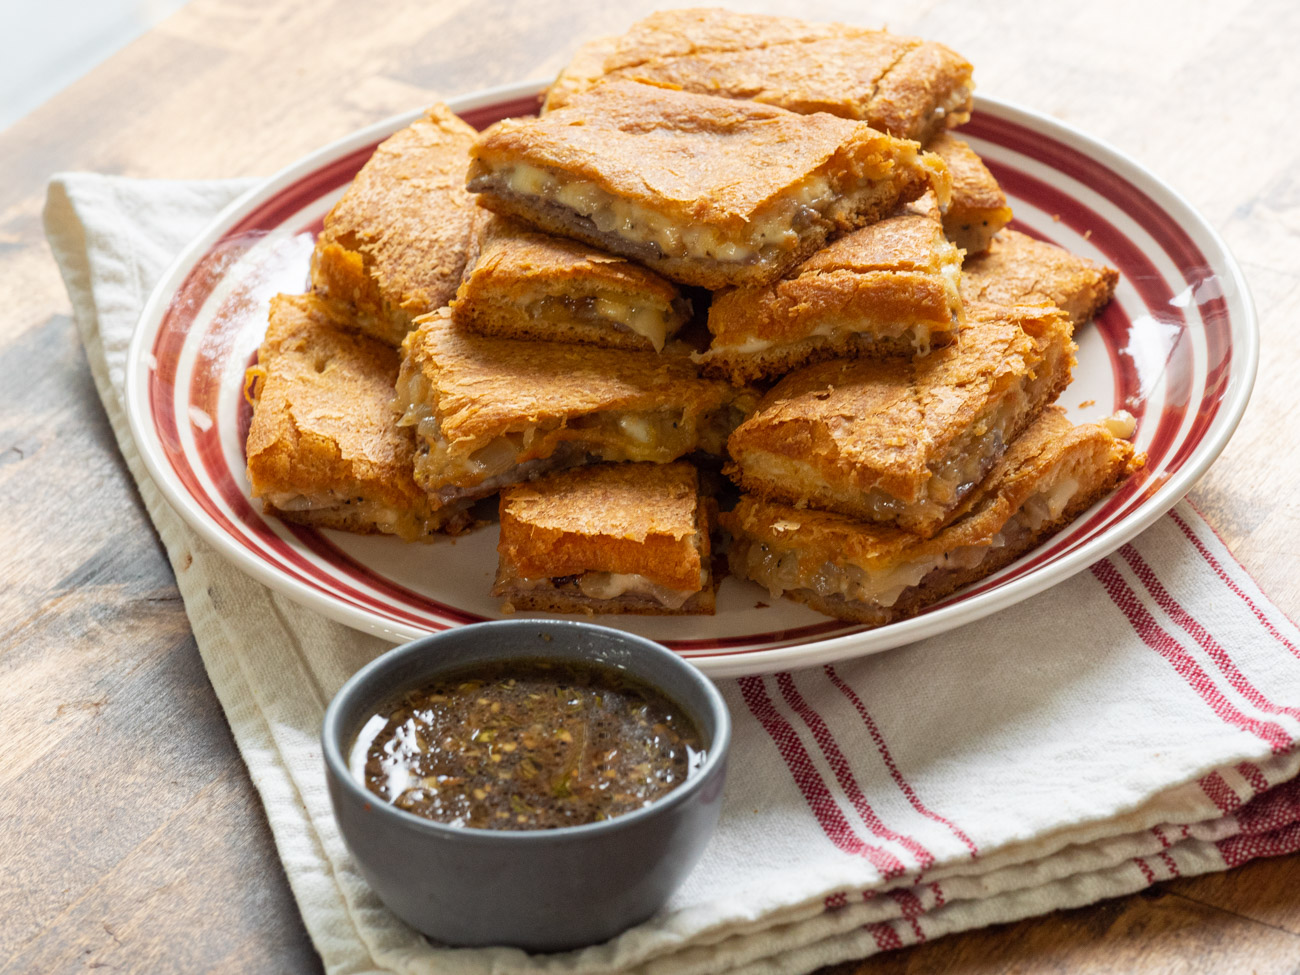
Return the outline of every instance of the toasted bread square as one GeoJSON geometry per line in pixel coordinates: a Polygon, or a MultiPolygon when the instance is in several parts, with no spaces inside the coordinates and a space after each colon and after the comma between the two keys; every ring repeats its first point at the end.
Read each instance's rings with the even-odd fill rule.
{"type": "Polygon", "coordinates": [[[957,125],[969,118],[973,88],[971,64],[941,44],[838,23],[810,23],[792,18],[740,13],[719,9],[659,11],[633,25],[624,36],[597,39],[583,46],[548,91],[545,110],[558,109],[595,84],[614,79],[645,80],[694,92],[770,104],[801,113],[822,112],[864,122],[890,135],[923,141],[946,125],[957,125]]]}
{"type": "Polygon", "coordinates": [[[728,446],[733,462],[726,470],[743,489],[764,498],[837,511],[859,519],[893,523],[927,538],[937,532],[1001,456],[1007,446],[1069,383],[1075,348],[1066,316],[1051,305],[1004,307],[967,306],[968,321],[954,344],[912,361],[840,360],[815,364],[784,377],[763,399],[757,411],[731,435],[728,446]]]}
{"type": "Polygon", "coordinates": [[[1116,270],[1072,254],[1064,249],[1010,229],[1003,229],[992,241],[986,253],[967,261],[963,269],[961,288],[964,300],[1005,304],[1051,302],[1064,311],[1076,327],[1092,319],[1111,298],[1119,278],[1116,270]]]}
{"type": "Polygon", "coordinates": [[[395,534],[412,541],[442,530],[459,530],[468,524],[463,512],[454,506],[435,512],[413,478],[414,438],[412,431],[399,427],[392,403],[399,362],[395,349],[353,330],[351,313],[315,295],[279,295],[272,300],[268,329],[255,366],[249,369],[246,388],[255,409],[246,444],[247,466],[253,497],[261,499],[266,511],[289,521],[356,532],[395,534]]]}
{"type": "Polygon", "coordinates": [[[1012,218],[1012,211],[999,184],[982,160],[965,141],[945,130],[926,143],[927,150],[940,156],[948,167],[952,182],[952,194],[943,218],[945,233],[969,258],[986,250],[991,240],[1012,218]]]}
{"type": "Polygon", "coordinates": [[[1013,444],[951,524],[929,540],[895,528],[852,519],[842,515],[744,496],[734,510],[720,516],[724,528],[733,536],[729,553],[731,571],[833,617],[879,626],[911,616],[959,588],[987,576],[1020,557],[1074,519],[1145,462],[1128,443],[1113,436],[1104,424],[1071,425],[1060,410],[1050,406],[1013,444]]]}
{"type": "Polygon", "coordinates": [[[823,114],[804,116],[773,107],[623,81],[604,83],[574,97],[565,107],[535,118],[507,119],[485,130],[472,150],[468,186],[488,209],[520,218],[548,232],[567,236],[636,260],[675,281],[710,288],[771,281],[821,247],[830,236],[868,224],[933,187],[946,200],[949,180],[941,161],[912,143],[881,134],[869,126],[823,114]]]}
{"type": "Polygon", "coordinates": [[[357,327],[394,347],[399,345],[416,317],[448,304],[455,294],[483,214],[464,187],[469,149],[478,134],[443,105],[437,103],[421,119],[382,142],[326,218],[312,258],[311,275],[314,290],[354,308],[357,327]]]}
{"type": "Polygon", "coordinates": [[[701,497],[698,474],[690,463],[678,462],[664,465],[645,463],[601,464],[556,473],[502,490],[498,574],[493,593],[506,598],[506,609],[557,612],[666,614],[714,612],[714,586],[710,563],[710,503],[701,497]]]}
{"type": "Polygon", "coordinates": [[[731,289],[716,295],[709,309],[708,326],[713,338],[709,349],[697,358],[707,373],[725,375],[737,383],[779,376],[808,363],[836,357],[860,356],[881,357],[921,354],[950,342],[964,319],[959,291],[961,256],[930,209],[908,205],[889,217],[832,242],[772,285],[731,289]]]}
{"type": "Polygon", "coordinates": [[[686,353],[618,350],[555,342],[532,342],[481,335],[455,327],[445,309],[425,319],[407,339],[397,389],[404,425],[416,426],[420,443],[415,465],[415,479],[441,503],[486,496],[502,487],[553,469],[604,460],[667,463],[698,449],[720,455],[730,432],[757,403],[756,392],[701,377],[686,353]]]}
{"type": "Polygon", "coordinates": [[[690,303],[672,283],[638,264],[568,239],[544,233],[505,217],[494,216],[488,221],[477,260],[468,272],[451,306],[453,320],[458,326],[486,334],[523,339],[576,342],[604,347],[660,351],[690,316],[690,303]]]}

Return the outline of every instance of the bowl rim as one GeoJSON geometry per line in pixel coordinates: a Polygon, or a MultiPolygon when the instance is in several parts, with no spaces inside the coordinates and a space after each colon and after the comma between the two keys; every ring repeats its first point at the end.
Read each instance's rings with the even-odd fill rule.
{"type": "MultiPolygon", "coordinates": [[[[663,645],[640,635],[583,621],[530,619],[484,621],[429,634],[388,650],[355,672],[339,689],[328,704],[321,726],[321,747],[326,768],[350,799],[368,804],[379,815],[392,817],[393,823],[447,842],[511,845],[585,839],[632,829],[651,818],[664,815],[690,798],[719,773],[726,760],[732,733],[732,722],[728,706],[715,684],[705,673],[663,645]],[[490,639],[492,630],[534,629],[540,626],[571,632],[583,631],[609,642],[634,644],[639,651],[655,655],[701,690],[714,723],[714,731],[703,765],[680,785],[643,807],[603,821],[549,829],[499,830],[448,825],[398,808],[366,788],[352,775],[348,760],[352,745],[342,745],[344,713],[352,699],[370,690],[383,673],[400,662],[426,653],[429,646],[452,640],[490,639]]],[[[471,662],[457,661],[440,668],[436,657],[419,680],[432,681],[442,669],[448,671],[514,659],[548,659],[548,655],[529,646],[528,652],[513,653],[507,649],[471,662]]],[[[629,667],[627,672],[648,685],[685,710],[678,698],[654,679],[629,667]]],[[[554,659],[588,659],[581,655],[554,659]]]]}

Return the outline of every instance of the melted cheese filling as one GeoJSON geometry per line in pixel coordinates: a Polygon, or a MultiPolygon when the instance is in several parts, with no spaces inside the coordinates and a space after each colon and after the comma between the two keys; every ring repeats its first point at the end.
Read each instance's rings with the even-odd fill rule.
{"type": "Polygon", "coordinates": [[[549,295],[526,304],[521,311],[528,317],[562,325],[575,320],[584,323],[617,328],[643,336],[651,342],[657,352],[662,350],[672,324],[673,310],[670,306],[632,303],[610,294],[598,294],[593,296],[577,298],[559,295],[549,295]]]}
{"type": "MultiPolygon", "coordinates": [[[[810,338],[834,338],[846,334],[857,334],[862,332],[860,321],[851,319],[826,319],[797,339],[773,339],[749,338],[734,344],[716,345],[699,359],[706,362],[714,353],[724,352],[728,355],[749,355],[763,352],[775,347],[779,348],[792,345],[810,338]]],[[[871,331],[872,336],[878,339],[894,338],[907,335],[917,356],[930,353],[933,331],[929,323],[914,324],[897,323],[892,326],[874,327],[871,331]]]]}
{"type": "Polygon", "coordinates": [[[468,454],[456,452],[444,437],[434,408],[432,387],[427,378],[417,370],[404,371],[397,381],[397,404],[404,411],[398,425],[415,426],[423,444],[415,459],[415,481],[444,502],[463,495],[466,488],[482,488],[480,495],[519,478],[509,477],[525,464],[542,461],[562,451],[565,463],[579,461],[584,453],[590,460],[669,462],[696,449],[721,455],[727,437],[743,418],[740,411],[730,404],[710,413],[695,415],[678,408],[637,411],[605,411],[533,424],[503,434],[468,454]]]}
{"type": "Polygon", "coordinates": [[[911,560],[904,559],[893,564],[866,566],[848,562],[811,560],[797,549],[782,549],[754,538],[737,539],[734,550],[739,573],[766,587],[775,599],[787,590],[809,590],[823,597],[837,597],[883,609],[892,608],[906,591],[921,585],[933,571],[976,569],[991,552],[1023,540],[1025,535],[1057,520],[1078,492],[1081,483],[1071,477],[1043,487],[1028,498],[1003,527],[983,544],[959,547],[937,554],[911,560]]]}
{"type": "Polygon", "coordinates": [[[668,609],[678,610],[707,583],[707,574],[702,570],[699,588],[691,590],[677,590],[662,585],[641,574],[630,573],[588,572],[572,577],[530,579],[516,578],[511,581],[510,588],[519,591],[554,590],[559,591],[575,586],[581,594],[591,599],[612,600],[628,595],[651,600],[668,609]]]}
{"type": "Polygon", "coordinates": [[[269,492],[261,496],[265,503],[286,514],[301,516],[299,520],[312,521],[314,515],[344,514],[351,520],[363,522],[384,533],[395,534],[408,539],[419,537],[436,529],[437,525],[415,511],[393,507],[378,501],[360,498],[343,491],[333,491],[310,495],[288,492],[269,492]]]}
{"type": "Polygon", "coordinates": [[[738,234],[728,234],[720,228],[698,223],[682,225],[644,205],[613,195],[590,181],[576,180],[520,161],[493,172],[512,193],[543,199],[564,207],[591,221],[601,233],[612,234],[637,245],[652,246],[663,257],[685,257],[731,263],[750,263],[787,252],[799,245],[799,230],[824,217],[838,199],[826,176],[806,176],[770,214],[749,221],[738,234]]]}

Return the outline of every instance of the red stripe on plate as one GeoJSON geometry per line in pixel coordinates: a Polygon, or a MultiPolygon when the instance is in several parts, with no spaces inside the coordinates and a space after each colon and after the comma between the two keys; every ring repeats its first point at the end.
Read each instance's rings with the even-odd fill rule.
{"type": "MultiPolygon", "coordinates": [[[[290,542],[269,528],[242,496],[220,452],[222,425],[234,421],[211,412],[215,427],[195,439],[201,446],[199,460],[240,522],[233,525],[207,496],[179,442],[178,423],[189,423],[189,417],[176,418],[172,396],[176,363],[186,342],[210,343],[209,337],[190,334],[197,312],[234,261],[265,233],[345,184],[370,155],[374,145],[359,148],[312,171],[247,214],[194,266],[164,316],[152,348],[158,364],[149,384],[150,408],[163,449],[183,486],[220,527],[278,571],[323,594],[382,619],[432,631],[480,617],[412,591],[348,557],[321,534],[295,527],[290,542]],[[324,570],[304,557],[304,550],[330,562],[324,570]]],[[[1121,176],[1056,140],[989,113],[978,113],[965,131],[1041,161],[1090,187],[1144,227],[1198,291],[1194,304],[1205,322],[1209,389],[1201,398],[1190,436],[1177,437],[1190,403],[1183,399],[1143,424],[1155,423],[1149,469],[1175,470],[1189,458],[1217,412],[1230,371],[1229,324],[1225,301],[1207,293],[1204,257],[1175,220],[1121,176]]],[[[1181,308],[1168,304],[1172,294],[1146,255],[1102,216],[1076,200],[1057,208],[1068,225],[1092,231],[1091,239],[1137,289],[1145,313],[1187,328],[1181,308]]],[[[1064,533],[995,580],[956,595],[941,605],[956,604],[1039,568],[1078,548],[1136,509],[1161,482],[1140,485],[1135,479],[1064,533]]],[[[831,621],[811,626],[725,637],[673,641],[670,645],[687,656],[733,656],[863,631],[862,627],[831,621]]],[[[1135,327],[1127,311],[1116,302],[1096,323],[1122,387],[1120,399],[1140,393],[1140,379],[1124,349],[1135,327]]],[[[1062,193],[1012,165],[996,164],[998,174],[1033,197],[1021,198],[1050,212],[1062,193]]],[[[203,360],[185,400],[208,411],[216,402],[215,380],[221,369],[203,360]]],[[[528,114],[537,104],[532,96],[467,112],[465,119],[479,128],[508,115],[528,114]]],[[[1176,343],[1170,359],[1176,364],[1175,379],[1194,388],[1196,372],[1188,341],[1176,343]]]]}

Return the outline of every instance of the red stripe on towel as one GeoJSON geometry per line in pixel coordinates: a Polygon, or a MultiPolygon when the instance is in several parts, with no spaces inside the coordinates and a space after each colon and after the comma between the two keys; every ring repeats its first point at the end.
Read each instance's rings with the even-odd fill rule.
{"type": "Polygon", "coordinates": [[[867,931],[871,933],[878,947],[882,950],[894,950],[903,947],[903,943],[897,932],[892,925],[884,922],[876,922],[864,926],[867,931]]]}
{"type": "Polygon", "coordinates": [[[1199,784],[1203,791],[1223,815],[1229,815],[1237,811],[1242,805],[1242,801],[1236,793],[1227,783],[1218,772],[1212,772],[1199,780],[1199,784]]]}
{"type": "Polygon", "coordinates": [[[1188,523],[1173,509],[1168,513],[1206,562],[1232,592],[1245,602],[1255,617],[1270,634],[1296,657],[1300,659],[1300,649],[1277,629],[1270,620],[1248,595],[1224,569],[1219,561],[1213,556],[1188,523]]]}
{"type": "Polygon", "coordinates": [[[1275,832],[1300,820],[1300,779],[1295,779],[1277,787],[1264,795],[1252,800],[1243,807],[1237,818],[1242,834],[1275,832]]]}
{"type": "Polygon", "coordinates": [[[1250,762],[1241,762],[1235,767],[1237,772],[1250,784],[1256,796],[1269,791],[1268,781],[1259,768],[1250,762]]]}
{"type": "Polygon", "coordinates": [[[1172,877],[1175,878],[1180,877],[1180,872],[1173,859],[1167,851],[1161,851],[1159,855],[1161,859],[1169,870],[1172,877]]]}
{"type": "Polygon", "coordinates": [[[1156,877],[1153,871],[1143,858],[1137,857],[1132,860],[1141,871],[1146,880],[1149,885],[1156,883],[1156,877]]]}
{"type": "Polygon", "coordinates": [[[885,849],[865,843],[855,835],[827,786],[820,776],[794,730],[779,713],[766,692],[762,678],[746,677],[738,681],[742,696],[751,712],[771,737],[805,800],[829,840],[842,852],[866,858],[888,879],[902,874],[906,869],[902,861],[885,849]]]}
{"type": "Polygon", "coordinates": [[[1285,752],[1292,743],[1290,736],[1277,724],[1249,718],[1234,706],[1218,689],[1204,671],[1179,643],[1159,626],[1110,561],[1105,559],[1094,564],[1090,569],[1140,638],[1170,664],[1174,669],[1221,720],[1256,735],[1269,744],[1274,752],[1285,752]]]}
{"type": "Polygon", "coordinates": [[[1274,704],[1247,679],[1219,642],[1168,593],[1148,564],[1130,543],[1119,549],[1122,556],[1162,610],[1181,628],[1190,635],[1213,661],[1232,687],[1258,709],[1274,714],[1282,714],[1300,719],[1300,709],[1274,704]]]}
{"type": "Polygon", "coordinates": [[[802,697],[789,673],[779,673],[774,676],[783,698],[809,729],[822,752],[839,785],[861,818],[876,836],[898,843],[912,853],[923,869],[931,866],[935,859],[932,853],[912,837],[888,828],[872,808],[858,783],[851,767],[822,717],[802,697]]]}
{"type": "Polygon", "coordinates": [[[837,673],[832,665],[825,665],[824,671],[833,684],[840,690],[851,703],[861,718],[878,750],[892,778],[914,809],[928,818],[945,826],[970,850],[972,857],[978,857],[978,847],[970,837],[947,818],[931,810],[924,804],[898,768],[887,745],[874,720],[857,694],[837,673]]]}
{"type": "Polygon", "coordinates": [[[943,907],[945,904],[945,898],[941,890],[939,883],[936,882],[929,885],[935,899],[935,907],[943,907]]]}
{"type": "Polygon", "coordinates": [[[1285,855],[1300,851],[1300,823],[1294,823],[1275,832],[1263,834],[1240,834],[1215,844],[1228,868],[1232,868],[1255,858],[1285,855]]]}
{"type": "Polygon", "coordinates": [[[908,921],[918,942],[924,942],[926,937],[919,923],[919,918],[925,911],[920,901],[912,891],[903,889],[889,890],[889,896],[898,903],[903,913],[903,917],[908,921]]]}

